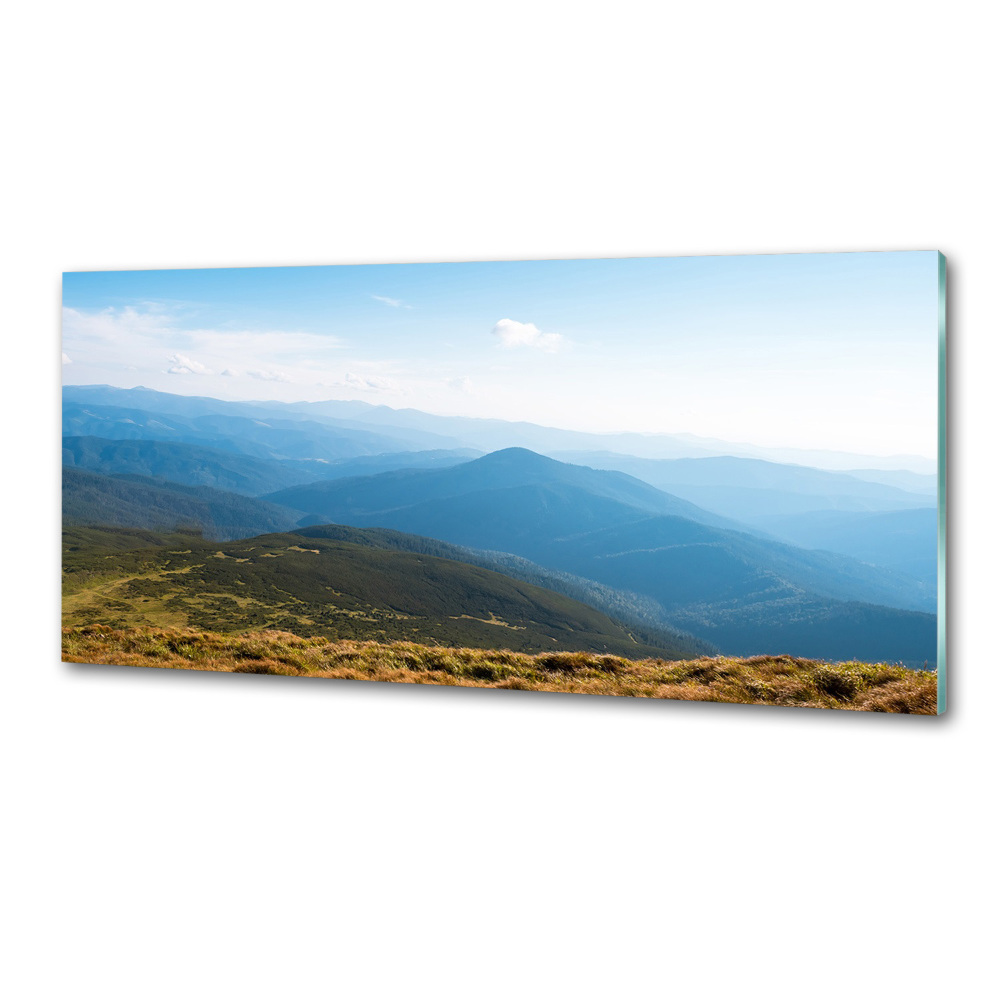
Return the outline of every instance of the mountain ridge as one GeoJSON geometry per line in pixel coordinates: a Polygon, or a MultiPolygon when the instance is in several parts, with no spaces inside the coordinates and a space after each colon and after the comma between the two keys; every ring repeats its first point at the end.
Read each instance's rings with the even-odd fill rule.
{"type": "MultiPolygon", "coordinates": [[[[899,455],[881,456],[836,451],[770,447],[703,437],[683,432],[650,434],[636,432],[602,433],[578,431],[521,421],[506,421],[495,418],[439,415],[410,408],[399,409],[358,400],[330,400],[314,402],[301,401],[296,403],[264,402],[233,403],[214,401],[224,406],[248,406],[283,412],[287,418],[297,414],[319,418],[359,420],[375,433],[379,424],[399,426],[397,421],[409,422],[410,430],[438,436],[438,444],[425,443],[424,447],[471,447],[488,453],[514,444],[541,452],[567,450],[608,450],[649,458],[668,458],[732,455],[839,470],[857,469],[906,470],[924,474],[936,472],[936,463],[927,457],[899,455]]],[[[210,397],[188,397],[139,387],[132,389],[104,386],[64,386],[64,399],[108,398],[116,393],[141,393],[144,401],[153,393],[157,397],[171,397],[174,402],[163,402],[159,405],[178,406],[177,400],[194,399],[204,401],[210,397]]]]}
{"type": "Polygon", "coordinates": [[[337,519],[340,511],[358,512],[364,503],[383,511],[402,509],[420,502],[447,500],[488,490],[557,485],[577,488],[602,499],[618,502],[648,513],[673,513],[706,523],[736,526],[734,522],[670,495],[624,473],[602,471],[560,462],[519,447],[500,450],[444,470],[406,470],[347,480],[320,482],[277,492],[266,497],[269,501],[337,519]]]}

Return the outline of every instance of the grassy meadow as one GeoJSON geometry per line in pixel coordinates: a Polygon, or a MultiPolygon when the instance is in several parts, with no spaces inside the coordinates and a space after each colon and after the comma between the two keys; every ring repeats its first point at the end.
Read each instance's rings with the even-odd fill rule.
{"type": "MultiPolygon", "coordinates": [[[[608,653],[634,659],[653,657],[676,659],[715,650],[705,643],[618,622],[590,606],[565,595],[479,567],[419,552],[396,551],[354,541],[280,533],[223,543],[210,542],[193,532],[165,535],[147,531],[71,527],[64,531],[63,584],[63,625],[73,626],[97,623],[121,629],[143,626],[178,628],[224,634],[275,631],[340,640],[408,641],[424,645],[508,649],[528,653],[568,650],[608,653]]],[[[369,542],[371,533],[343,529],[350,538],[369,542]]]]}
{"type": "Polygon", "coordinates": [[[139,626],[118,628],[95,624],[63,627],[63,661],[70,662],[474,687],[900,713],[937,714],[937,674],[881,663],[844,662],[835,664],[789,656],[710,657],[673,661],[657,659],[634,660],[587,652],[550,652],[530,654],[506,650],[434,646],[402,641],[386,642],[304,637],[283,631],[260,631],[234,635],[193,629],[139,626]]]}

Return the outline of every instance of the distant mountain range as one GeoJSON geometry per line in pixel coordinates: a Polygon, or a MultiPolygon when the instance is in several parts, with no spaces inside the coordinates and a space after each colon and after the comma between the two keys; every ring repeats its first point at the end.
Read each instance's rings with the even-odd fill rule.
{"type": "Polygon", "coordinates": [[[596,525],[652,514],[669,514],[719,526],[739,527],[736,523],[658,490],[631,476],[558,462],[522,448],[509,448],[449,468],[436,470],[405,470],[343,480],[320,482],[279,491],[267,497],[272,502],[325,516],[332,521],[366,518],[387,522],[383,525],[409,531],[409,527],[393,521],[435,519],[439,510],[450,524],[452,534],[469,530],[478,535],[500,525],[500,515],[508,523],[530,513],[533,523],[522,525],[535,536],[547,538],[570,535],[596,525]],[[500,506],[507,508],[489,516],[478,508],[480,504],[492,505],[486,494],[500,493],[500,506]],[[456,520],[461,505],[441,503],[475,495],[464,521],[456,520]],[[518,505],[526,499],[529,506],[523,513],[518,505]]]}
{"type": "MultiPolygon", "coordinates": [[[[841,452],[763,447],[683,434],[601,434],[546,427],[525,422],[435,415],[411,409],[396,409],[355,400],[289,404],[277,402],[232,402],[168,394],[144,388],[124,389],[108,386],[64,386],[63,403],[133,408],[192,418],[214,413],[263,419],[304,420],[396,439],[397,446],[386,450],[471,448],[485,453],[510,447],[523,447],[546,455],[562,451],[600,451],[656,459],[692,457],[739,456],[839,470],[906,470],[922,474],[935,473],[935,462],[919,456],[872,456],[841,452]]],[[[101,435],[100,431],[66,431],[101,435]]]]}
{"type": "Polygon", "coordinates": [[[936,477],[896,472],[835,472],[737,457],[665,460],[651,460],[613,454],[570,452],[557,455],[561,460],[625,472],[678,497],[742,523],[744,530],[755,530],[803,548],[828,550],[916,578],[929,596],[925,606],[930,610],[937,574],[936,477]]]}
{"type": "Polygon", "coordinates": [[[607,451],[653,459],[692,457],[739,456],[843,470],[861,468],[870,463],[884,470],[909,470],[925,473],[934,472],[934,463],[920,456],[904,455],[881,456],[876,464],[871,457],[854,453],[784,448],[769,448],[687,434],[593,433],[546,427],[524,422],[433,415],[410,409],[399,410],[353,401],[328,401],[315,403],[290,404],[290,408],[313,418],[317,416],[356,420],[371,428],[382,426],[409,427],[443,435],[487,452],[517,446],[547,454],[568,450],[607,451]]]}
{"type": "Polygon", "coordinates": [[[933,481],[920,469],[866,469],[858,455],[852,471],[836,472],[739,456],[669,457],[671,444],[663,435],[589,435],[511,422],[448,418],[354,402],[313,404],[239,403],[109,387],[67,387],[64,392],[64,507],[66,524],[169,530],[190,525],[221,542],[281,531],[320,532],[391,529],[418,542],[379,541],[390,548],[442,546],[440,556],[526,579],[623,614],[636,627],[688,632],[730,653],[783,652],[822,658],[896,659],[918,666],[935,658],[936,514],[933,481]],[[566,462],[538,452],[551,450],[566,462]]]}
{"type": "MultiPolygon", "coordinates": [[[[627,473],[665,491],[732,518],[740,519],[823,510],[858,511],[886,511],[935,506],[934,496],[860,478],[857,473],[840,473],[806,467],[731,456],[694,459],[654,460],[603,452],[561,452],[551,456],[560,460],[599,469],[611,469],[627,473]]],[[[914,477],[925,488],[922,477],[914,477]]]]}
{"type": "Polygon", "coordinates": [[[924,582],[931,589],[935,588],[938,561],[937,542],[937,508],[919,508],[902,510],[874,512],[815,511],[794,515],[756,517],[751,523],[794,545],[810,549],[819,549],[845,554],[869,564],[894,570],[924,582]]]}
{"type": "Polygon", "coordinates": [[[600,471],[559,462],[522,449],[508,449],[444,470],[411,470],[289,488],[265,497],[275,505],[307,511],[332,522],[387,527],[467,546],[513,552],[534,560],[579,572],[579,554],[590,551],[596,559],[627,548],[661,548],[690,543],[692,536],[739,552],[739,559],[761,565],[780,563],[783,573],[830,596],[863,595],[866,600],[901,600],[905,606],[923,606],[932,599],[917,586],[907,589],[911,581],[890,579],[857,562],[827,553],[808,553],[751,533],[734,520],[723,518],[621,473],[600,471]]]}
{"type": "Polygon", "coordinates": [[[427,447],[428,436],[392,437],[361,429],[337,427],[312,421],[283,419],[272,415],[265,420],[226,414],[210,414],[188,417],[122,407],[71,403],[63,407],[63,436],[86,436],[113,439],[143,439],[191,443],[266,459],[330,461],[403,450],[416,450],[427,447]]]}
{"type": "Polygon", "coordinates": [[[227,450],[179,441],[142,438],[122,439],[68,436],[63,438],[63,465],[111,475],[137,475],[193,486],[206,486],[251,496],[259,496],[292,486],[310,484],[322,478],[343,478],[411,467],[429,468],[442,467],[467,461],[479,453],[468,451],[417,451],[329,460],[305,460],[260,458],[227,450]]]}

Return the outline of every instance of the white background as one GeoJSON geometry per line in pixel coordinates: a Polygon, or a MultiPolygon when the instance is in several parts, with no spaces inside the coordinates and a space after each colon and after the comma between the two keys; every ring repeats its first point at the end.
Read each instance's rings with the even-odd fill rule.
{"type": "Polygon", "coordinates": [[[994,36],[975,3],[418,4],[95,3],[22,5],[6,15],[3,36],[3,235],[4,620],[2,983],[11,998],[425,997],[981,997],[994,989],[998,684],[994,537],[997,247],[994,36]],[[952,708],[942,720],[314,682],[61,666],[58,651],[58,322],[60,271],[69,269],[862,249],[940,249],[949,255],[952,297],[952,708]]]}

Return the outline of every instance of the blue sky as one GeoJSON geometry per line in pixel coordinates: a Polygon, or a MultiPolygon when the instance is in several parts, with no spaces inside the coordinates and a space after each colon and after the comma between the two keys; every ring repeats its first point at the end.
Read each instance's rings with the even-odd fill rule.
{"type": "Polygon", "coordinates": [[[592,431],[682,432],[762,445],[857,451],[868,454],[936,455],[937,254],[918,252],[179,270],[68,273],[64,276],[63,369],[65,384],[143,385],[165,391],[230,399],[357,399],[438,413],[516,419],[592,431]]]}

